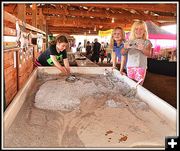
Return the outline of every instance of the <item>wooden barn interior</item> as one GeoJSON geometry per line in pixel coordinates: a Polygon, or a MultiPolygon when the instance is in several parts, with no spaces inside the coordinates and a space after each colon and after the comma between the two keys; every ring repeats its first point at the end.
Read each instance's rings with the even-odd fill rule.
{"type": "Polygon", "coordinates": [[[6,15],[10,14],[14,16],[27,24],[37,28],[43,31],[47,34],[61,34],[65,33],[70,35],[72,34],[76,34],[80,35],[85,33],[88,34],[93,34],[97,35],[99,30],[107,30],[115,27],[120,26],[124,28],[124,30],[130,30],[131,24],[132,26],[133,21],[138,20],[151,20],[159,26],[174,24],[176,24],[177,20],[177,5],[172,3],[173,4],[159,3],[155,4],[143,3],[117,3],[119,4],[113,3],[78,3],[53,3],[55,4],[43,3],[12,4],[6,3],[8,4],[4,4],[5,25],[10,28],[15,28],[14,24],[10,18],[6,15]],[[114,19],[114,23],[112,23],[112,19],[114,19]],[[90,29],[91,33],[88,33],[90,29]],[[96,28],[96,31],[93,30],[96,28]]]}

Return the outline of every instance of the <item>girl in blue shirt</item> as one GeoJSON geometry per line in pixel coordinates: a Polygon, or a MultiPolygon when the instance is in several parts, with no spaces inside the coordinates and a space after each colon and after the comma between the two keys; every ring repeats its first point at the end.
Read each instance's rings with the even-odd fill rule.
{"type": "Polygon", "coordinates": [[[124,30],[120,27],[115,27],[117,28],[114,28],[111,39],[110,46],[111,47],[113,51],[112,52],[112,60],[113,64],[112,69],[116,69],[117,59],[121,62],[120,69],[119,69],[121,74],[125,74],[124,69],[126,63],[126,59],[127,59],[126,55],[122,55],[121,51],[124,51],[124,46],[125,34],[124,30]]]}

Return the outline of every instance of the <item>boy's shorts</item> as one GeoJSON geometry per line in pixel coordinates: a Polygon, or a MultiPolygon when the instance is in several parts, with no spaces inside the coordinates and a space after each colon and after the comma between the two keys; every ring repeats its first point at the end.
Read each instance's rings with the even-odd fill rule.
{"type": "Polygon", "coordinates": [[[34,65],[35,67],[42,66],[38,61],[36,58],[34,61],[34,65]]]}

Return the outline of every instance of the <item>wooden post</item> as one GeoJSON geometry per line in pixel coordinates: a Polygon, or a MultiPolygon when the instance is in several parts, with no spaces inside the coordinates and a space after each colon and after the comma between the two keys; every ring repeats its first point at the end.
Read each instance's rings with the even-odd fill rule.
{"type": "Polygon", "coordinates": [[[26,9],[25,4],[18,4],[18,8],[17,6],[18,12],[17,10],[18,14],[17,15],[19,19],[25,22],[27,21],[25,21],[26,13],[26,9]]]}
{"type": "MultiPolygon", "coordinates": [[[[6,103],[5,90],[5,82],[3,82],[3,95],[4,99],[3,104],[3,113],[5,111],[6,107],[6,103]]],[[[3,73],[3,78],[4,80],[2,81],[5,81],[5,78],[3,73]]]]}
{"type": "Polygon", "coordinates": [[[36,4],[32,4],[32,26],[37,27],[37,5],[36,4]]]}
{"type": "Polygon", "coordinates": [[[46,25],[47,23],[46,16],[43,15],[43,29],[41,30],[46,31],[46,25]]]}
{"type": "Polygon", "coordinates": [[[46,48],[48,48],[48,25],[46,23],[46,31],[45,29],[46,35],[46,48]]]}
{"type": "Polygon", "coordinates": [[[24,24],[23,23],[23,28],[21,29],[24,33],[26,28],[25,26],[26,22],[26,8],[25,4],[18,4],[17,11],[18,9],[17,13],[18,11],[17,17],[18,15],[18,19],[20,19],[24,24]]]}
{"type": "Polygon", "coordinates": [[[42,13],[42,8],[39,8],[38,22],[38,26],[40,30],[43,30],[43,21],[44,17],[42,13]]]}

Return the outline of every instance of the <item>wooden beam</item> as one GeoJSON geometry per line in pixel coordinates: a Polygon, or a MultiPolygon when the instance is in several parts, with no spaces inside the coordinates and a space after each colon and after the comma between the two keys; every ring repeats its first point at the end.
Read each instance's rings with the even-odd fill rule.
{"type": "MultiPolygon", "coordinates": [[[[141,15],[135,14],[137,15],[131,14],[129,13],[128,15],[127,13],[125,14],[114,13],[108,12],[103,10],[98,12],[97,14],[97,12],[93,12],[78,10],[68,10],[69,14],[67,15],[72,16],[78,16],[91,17],[106,18],[112,19],[113,18],[118,19],[127,18],[131,19],[136,18],[140,18],[138,19],[144,20],[145,18],[141,15]]],[[[63,16],[65,15],[64,10],[60,9],[62,10],[49,9],[45,8],[43,10],[43,14],[49,15],[52,14],[59,15],[63,15],[63,16]]],[[[150,20],[154,20],[158,17],[152,16],[149,15],[148,17],[150,20]]]]}
{"type": "Polygon", "coordinates": [[[37,24],[39,28],[39,29],[43,30],[44,26],[43,27],[44,20],[44,16],[42,12],[42,8],[39,8],[39,15],[36,17],[38,17],[37,20],[37,24]]]}
{"type": "MultiPolygon", "coordinates": [[[[101,28],[97,28],[95,32],[94,29],[95,28],[86,28],[78,27],[80,28],[74,27],[61,27],[53,26],[49,26],[49,31],[53,33],[56,32],[56,33],[61,32],[74,33],[78,33],[89,32],[90,29],[91,33],[98,33],[99,30],[107,30],[115,28],[117,26],[107,26],[100,29],[101,28]]],[[[126,30],[128,30],[129,31],[131,26],[129,25],[123,25],[123,29],[126,30]]],[[[118,25],[121,26],[122,28],[122,25],[118,25]]]]}
{"type": "Polygon", "coordinates": [[[7,27],[3,27],[3,36],[16,36],[16,30],[12,28],[7,27]]]}
{"type": "MultiPolygon", "coordinates": [[[[27,24],[26,23],[26,17],[25,19],[26,13],[26,9],[25,4],[18,4],[17,7],[17,17],[22,21],[23,25],[27,24]]],[[[24,27],[21,29],[24,33],[25,31],[26,30],[24,26],[21,27],[24,27]]]]}
{"type": "Polygon", "coordinates": [[[177,11],[177,3],[174,3],[172,2],[168,4],[164,3],[156,3],[158,2],[154,3],[152,1],[151,5],[150,3],[139,3],[135,2],[137,3],[112,3],[114,4],[104,3],[101,4],[93,3],[92,4],[88,3],[84,4],[84,3],[79,4],[71,3],[71,6],[84,6],[88,7],[105,8],[112,8],[117,9],[121,8],[126,9],[145,10],[154,11],[167,12],[171,12],[176,13],[177,11]]]}
{"type": "Polygon", "coordinates": [[[17,16],[17,5],[19,4],[8,4],[10,5],[4,4],[4,8],[3,6],[4,11],[10,12],[12,14],[16,14],[17,16]]]}
{"type": "MultiPolygon", "coordinates": [[[[96,24],[96,26],[113,25],[113,23],[111,23],[111,19],[105,19],[107,20],[100,19],[96,19],[82,18],[84,19],[80,18],[75,18],[77,19],[71,18],[70,17],[65,19],[64,19],[60,17],[47,17],[47,21],[48,25],[57,26],[61,26],[80,27],[86,26],[87,27],[93,27],[93,29],[96,24]]],[[[125,22],[125,20],[121,19],[123,20],[115,20],[115,24],[127,24],[132,23],[132,20],[129,20],[129,22],[125,22]]]]}
{"type": "MultiPolygon", "coordinates": [[[[85,19],[90,19],[91,16],[95,17],[95,19],[102,18],[106,19],[108,18],[110,19],[115,18],[115,20],[119,20],[119,22],[128,22],[128,23],[135,19],[148,20],[153,20],[151,21],[156,22],[158,20],[164,21],[168,21],[176,22],[176,19],[178,19],[174,16],[153,16],[149,14],[146,14],[142,13],[138,15],[134,14],[125,13],[125,16],[123,12],[123,14],[119,14],[115,13],[115,14],[107,12],[107,11],[97,13],[97,12],[80,11],[76,10],[77,11],[71,10],[69,10],[68,13],[71,16],[76,16],[81,17],[83,16],[82,20],[85,19]]],[[[43,8],[43,14],[45,14],[49,17],[46,18],[50,19],[49,15],[52,14],[56,15],[55,16],[54,18],[52,18],[53,20],[56,19],[55,17],[59,18],[59,17],[64,18],[63,22],[64,24],[64,20],[68,18],[69,17],[65,17],[64,9],[59,8],[61,9],[55,10],[56,9],[43,8]]],[[[29,19],[32,17],[30,16],[25,17],[28,19],[29,19]]],[[[93,22],[95,22],[96,23],[94,19],[93,22]]],[[[73,19],[76,20],[76,18],[73,19]]],[[[104,22],[103,20],[102,22],[104,22]]]]}
{"type": "MultiPolygon", "coordinates": [[[[71,30],[75,32],[76,28],[73,30],[74,27],[79,27],[81,28],[86,27],[86,29],[92,29],[93,31],[95,25],[99,29],[101,26],[101,29],[105,30],[109,28],[113,28],[117,26],[120,26],[124,28],[130,28],[132,24],[135,19],[140,19],[145,21],[150,20],[160,25],[163,24],[176,24],[177,20],[176,16],[177,14],[177,3],[174,2],[168,3],[118,3],[120,2],[114,3],[85,3],[68,3],[55,4],[57,7],[53,9],[47,6],[41,7],[42,11],[41,13],[39,8],[37,10],[37,14],[41,14],[36,16],[40,18],[35,20],[43,25],[43,27],[47,27],[48,31],[59,32],[58,28],[63,29],[68,31],[66,32],[71,32],[71,30]],[[46,16],[47,20],[42,20],[42,14],[46,16]],[[115,18],[115,23],[111,23],[111,18],[115,18]],[[83,5],[87,7],[87,9],[83,9],[83,5]],[[136,11],[134,13],[130,11],[136,11]],[[156,13],[158,15],[152,15],[156,13]]],[[[32,8],[26,7],[26,18],[26,23],[32,24],[32,14],[33,13],[32,8]]],[[[6,5],[5,9],[13,13],[17,13],[17,9],[14,9],[17,4],[13,4],[9,5],[6,5]]],[[[77,32],[81,32],[81,30],[77,30],[77,32]]],[[[82,32],[84,31],[82,28],[82,32]]]]}
{"type": "MultiPolygon", "coordinates": [[[[4,20],[8,21],[15,24],[16,22],[17,19],[19,21],[19,25],[22,26],[24,25],[22,21],[16,17],[5,11],[4,10],[3,16],[4,14],[4,20]]],[[[35,31],[40,33],[45,34],[45,32],[34,27],[28,24],[26,24],[26,28],[32,31],[35,31]]]]}
{"type": "MultiPolygon", "coordinates": [[[[111,19],[106,19],[104,20],[96,18],[92,19],[87,17],[78,17],[74,18],[70,17],[63,18],[60,16],[61,17],[55,16],[48,16],[47,19],[47,24],[51,26],[56,26],[63,27],[61,26],[68,27],[77,27],[75,26],[82,27],[89,27],[94,28],[95,25],[100,26],[113,26],[111,22],[111,19]]],[[[122,15],[118,15],[121,17],[121,20],[119,20],[115,19],[114,27],[115,26],[120,26],[118,25],[124,23],[128,24],[132,24],[134,20],[127,17],[128,18],[123,18],[123,16],[122,15]]],[[[172,21],[171,17],[165,16],[161,16],[157,17],[154,17],[157,19],[152,22],[162,21],[166,21],[165,20],[169,22],[176,23],[176,21],[175,19],[172,21]]],[[[144,18],[146,18],[146,20],[152,20],[148,18],[148,15],[144,15],[144,18]]],[[[137,18],[133,17],[135,18],[133,19],[139,19],[137,18]]]]}
{"type": "MultiPolygon", "coordinates": [[[[31,15],[32,19],[31,17],[32,21],[32,26],[36,27],[37,29],[37,5],[36,4],[32,4],[32,17],[31,15]]],[[[26,18],[27,18],[27,17],[26,16],[26,18]]]]}
{"type": "MultiPolygon", "coordinates": [[[[123,14],[117,13],[113,13],[103,10],[102,10],[97,13],[98,12],[93,12],[78,10],[68,10],[69,14],[67,15],[76,16],[80,16],[89,17],[91,16],[101,18],[108,18],[113,19],[111,18],[120,19],[126,18],[130,19],[134,19],[137,18],[142,20],[146,20],[148,17],[148,20],[152,20],[153,21],[161,17],[162,16],[153,16],[149,14],[148,15],[144,14],[145,15],[140,14],[124,13],[126,14],[122,13],[123,14]]],[[[44,8],[43,10],[43,14],[49,15],[52,14],[58,15],[62,15],[64,16],[65,14],[63,9],[57,9],[59,10],[54,9],[50,9],[44,8]]],[[[176,16],[168,16],[170,17],[166,16],[166,18],[164,15],[164,19],[169,18],[167,19],[175,20],[176,18],[176,16]]]]}

